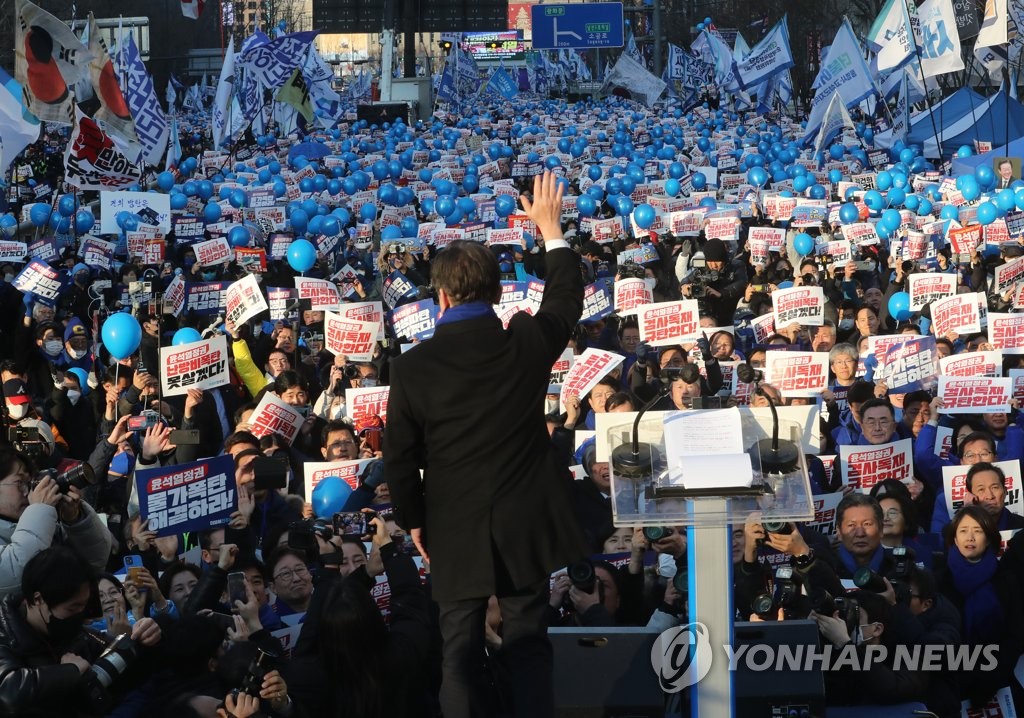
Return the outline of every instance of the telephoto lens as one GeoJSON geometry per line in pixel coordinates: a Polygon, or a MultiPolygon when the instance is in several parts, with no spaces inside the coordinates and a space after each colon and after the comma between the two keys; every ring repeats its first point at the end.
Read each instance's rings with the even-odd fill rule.
{"type": "Polygon", "coordinates": [[[643,528],[643,535],[650,541],[658,541],[671,535],[675,532],[672,528],[660,526],[649,526],[643,528]]]}
{"type": "Polygon", "coordinates": [[[110,687],[136,660],[138,656],[136,644],[126,633],[115,637],[82,677],[84,688],[89,703],[96,711],[105,715],[111,707],[110,687]]]}
{"type": "Polygon", "coordinates": [[[876,593],[881,593],[887,590],[884,578],[879,574],[874,571],[868,566],[862,566],[855,571],[853,578],[855,585],[859,588],[876,593]]]}
{"type": "Polygon", "coordinates": [[[596,584],[597,579],[593,564],[590,560],[583,560],[570,564],[567,568],[567,574],[572,584],[578,590],[588,594],[593,592],[596,584]]]}
{"type": "Polygon", "coordinates": [[[794,527],[792,523],[778,521],[766,520],[762,522],[762,526],[765,532],[783,535],[790,534],[794,531],[794,527]]]}

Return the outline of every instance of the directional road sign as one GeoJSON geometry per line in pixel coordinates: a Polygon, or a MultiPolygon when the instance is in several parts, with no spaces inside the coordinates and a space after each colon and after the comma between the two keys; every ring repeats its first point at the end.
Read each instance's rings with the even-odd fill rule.
{"type": "Polygon", "coordinates": [[[619,2],[587,3],[565,4],[536,4],[532,6],[532,42],[534,49],[586,48],[611,48],[622,47],[624,43],[623,5],[619,2]]]}

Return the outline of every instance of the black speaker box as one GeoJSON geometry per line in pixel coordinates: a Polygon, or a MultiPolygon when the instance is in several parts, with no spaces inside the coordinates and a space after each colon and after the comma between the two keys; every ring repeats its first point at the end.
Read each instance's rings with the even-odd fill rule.
{"type": "Polygon", "coordinates": [[[410,124],[410,108],[408,103],[402,102],[393,103],[377,102],[379,103],[361,104],[357,106],[357,119],[365,120],[371,124],[381,125],[386,122],[393,122],[400,117],[406,124],[410,124]]]}

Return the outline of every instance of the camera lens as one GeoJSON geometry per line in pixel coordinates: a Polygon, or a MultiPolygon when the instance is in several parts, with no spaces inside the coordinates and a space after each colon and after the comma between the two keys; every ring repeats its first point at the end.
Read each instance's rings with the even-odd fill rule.
{"type": "Polygon", "coordinates": [[[654,526],[650,527],[643,527],[643,535],[650,541],[657,541],[662,539],[669,535],[669,530],[665,527],[654,526]]]}
{"type": "Polygon", "coordinates": [[[589,593],[593,591],[596,580],[596,575],[593,564],[588,560],[571,563],[567,568],[567,573],[573,585],[579,590],[589,593]]]}
{"type": "Polygon", "coordinates": [[[790,534],[793,530],[792,524],[788,522],[766,520],[762,522],[762,526],[767,533],[784,534],[790,534]]]}
{"type": "Polygon", "coordinates": [[[684,595],[688,594],[688,574],[681,571],[677,571],[672,580],[673,585],[676,591],[684,595]]]}
{"type": "Polygon", "coordinates": [[[751,604],[751,608],[752,612],[760,616],[768,615],[772,610],[774,604],[773,597],[766,593],[761,593],[754,598],[751,604]]]}

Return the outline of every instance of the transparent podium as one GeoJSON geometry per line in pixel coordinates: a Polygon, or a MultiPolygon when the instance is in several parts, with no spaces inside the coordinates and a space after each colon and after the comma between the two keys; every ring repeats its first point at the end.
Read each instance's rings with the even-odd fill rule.
{"type": "Polygon", "coordinates": [[[691,662],[696,675],[707,674],[690,689],[691,716],[735,716],[733,683],[723,645],[733,645],[733,598],[731,529],[741,529],[751,512],[760,511],[763,522],[799,522],[813,520],[814,511],[804,453],[801,447],[802,426],[794,422],[779,421],[773,406],[771,425],[765,426],[747,409],[718,409],[664,413],[646,418],[642,410],[631,422],[609,426],[606,433],[615,526],[633,527],[686,527],[687,536],[688,621],[705,626],[715,660],[694,647],[691,662]],[[729,430],[723,432],[723,418],[731,422],[729,430]]]}

